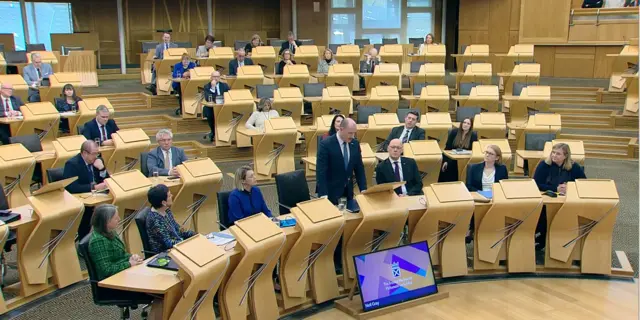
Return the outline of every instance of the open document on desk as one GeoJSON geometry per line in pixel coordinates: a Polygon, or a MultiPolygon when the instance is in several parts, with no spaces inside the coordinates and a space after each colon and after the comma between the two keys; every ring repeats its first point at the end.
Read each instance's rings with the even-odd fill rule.
{"type": "Polygon", "coordinates": [[[218,246],[224,245],[233,241],[235,241],[235,237],[232,234],[220,232],[212,232],[205,237],[214,244],[218,246]]]}

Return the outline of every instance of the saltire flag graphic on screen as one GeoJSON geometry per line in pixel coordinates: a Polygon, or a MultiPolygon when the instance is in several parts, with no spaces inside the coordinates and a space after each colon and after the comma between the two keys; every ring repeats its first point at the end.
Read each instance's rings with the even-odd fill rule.
{"type": "Polygon", "coordinates": [[[422,242],[358,256],[354,257],[364,312],[433,294],[438,292],[432,268],[428,246],[427,242],[422,242]]]}

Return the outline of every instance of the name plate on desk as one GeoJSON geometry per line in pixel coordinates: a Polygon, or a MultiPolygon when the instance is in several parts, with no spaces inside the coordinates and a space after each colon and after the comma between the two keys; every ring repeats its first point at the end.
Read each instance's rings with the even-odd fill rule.
{"type": "Polygon", "coordinates": [[[280,228],[269,219],[266,215],[262,214],[257,214],[237,221],[233,224],[236,226],[255,242],[257,243],[280,234],[283,232],[280,228]]]}

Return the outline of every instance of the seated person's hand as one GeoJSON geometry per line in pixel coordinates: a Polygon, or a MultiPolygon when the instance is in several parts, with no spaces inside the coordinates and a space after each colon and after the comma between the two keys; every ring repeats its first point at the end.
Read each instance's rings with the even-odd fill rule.
{"type": "Polygon", "coordinates": [[[129,262],[132,267],[141,264],[143,262],[142,258],[135,254],[133,255],[131,255],[129,259],[129,262]]]}
{"type": "Polygon", "coordinates": [[[16,117],[21,115],[22,114],[18,111],[14,110],[10,110],[8,114],[11,117],[16,117]]]}
{"type": "Polygon", "coordinates": [[[182,74],[182,78],[189,79],[190,79],[190,73],[191,72],[187,71],[182,74]]]}
{"type": "Polygon", "coordinates": [[[106,140],[102,142],[102,146],[113,146],[114,144],[113,140],[111,139],[107,140],[106,140]]]}
{"type": "Polygon", "coordinates": [[[174,176],[179,177],[180,175],[180,174],[176,167],[174,167],[169,170],[169,176],[174,176]]]}
{"type": "Polygon", "coordinates": [[[560,195],[565,195],[566,193],[566,184],[564,183],[562,184],[560,184],[557,189],[558,193],[562,194],[560,195]]]}
{"type": "Polygon", "coordinates": [[[444,162],[442,166],[442,172],[446,171],[447,167],[448,167],[448,163],[446,162],[444,162]]]}
{"type": "Polygon", "coordinates": [[[107,188],[107,184],[104,182],[97,184],[94,185],[94,190],[99,191],[99,190],[103,190],[107,188]]]}
{"type": "Polygon", "coordinates": [[[100,160],[99,158],[93,162],[93,166],[100,171],[104,170],[105,166],[104,167],[104,163],[101,158],[100,160]]]}

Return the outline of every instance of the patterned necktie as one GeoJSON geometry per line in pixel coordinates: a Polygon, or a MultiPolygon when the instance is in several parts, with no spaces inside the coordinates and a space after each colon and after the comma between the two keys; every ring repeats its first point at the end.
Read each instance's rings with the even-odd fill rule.
{"type": "Polygon", "coordinates": [[[399,168],[399,164],[398,161],[394,161],[394,173],[396,181],[396,182],[400,182],[401,180],[399,168]]]}
{"type": "Polygon", "coordinates": [[[42,78],[41,70],[38,68],[36,70],[38,74],[38,78],[42,78]]]}
{"type": "Polygon", "coordinates": [[[102,125],[100,126],[101,132],[101,139],[102,141],[106,141],[107,139],[107,135],[106,130],[104,125],[102,125]]]}
{"type": "Polygon", "coordinates": [[[5,97],[5,114],[7,117],[10,111],[10,108],[9,99],[6,99],[5,97]]]}
{"type": "Polygon", "coordinates": [[[170,163],[169,152],[167,151],[163,151],[164,155],[164,168],[166,169],[170,169],[170,163]]]}
{"type": "Polygon", "coordinates": [[[408,141],[410,134],[410,130],[404,129],[402,140],[402,142],[403,144],[408,142],[408,141]]]}
{"type": "Polygon", "coordinates": [[[343,152],[344,164],[345,170],[347,169],[349,161],[349,158],[347,146],[347,142],[343,142],[343,152]]]}

